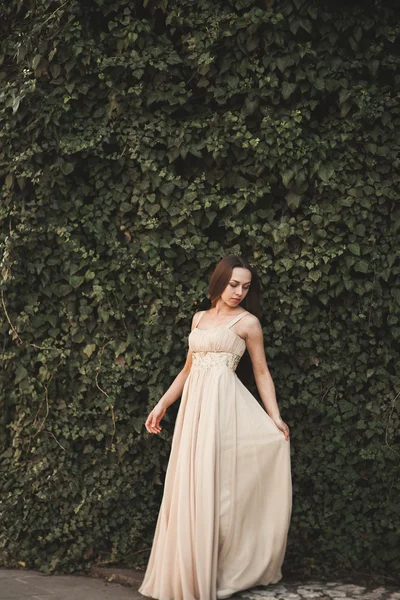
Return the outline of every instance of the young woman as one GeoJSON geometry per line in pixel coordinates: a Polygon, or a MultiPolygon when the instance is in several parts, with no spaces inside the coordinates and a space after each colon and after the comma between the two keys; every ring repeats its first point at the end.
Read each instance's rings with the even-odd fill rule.
{"type": "Polygon", "coordinates": [[[282,578],[281,567],[285,554],[292,504],[289,428],[282,418],[276,401],[274,385],[266,362],[260,316],[260,284],[255,271],[244,258],[230,255],[220,261],[213,272],[209,285],[211,309],[194,314],[188,341],[189,349],[184,367],[147,418],[145,425],[148,432],[156,434],[161,431],[160,422],[169,406],[181,396],[181,401],[175,425],[163,496],[149,561],[143,582],[139,590],[143,595],[160,600],[213,600],[227,598],[239,591],[253,586],[278,582],[282,578]],[[257,387],[266,412],[234,371],[245,352],[249,355],[257,387]]]}

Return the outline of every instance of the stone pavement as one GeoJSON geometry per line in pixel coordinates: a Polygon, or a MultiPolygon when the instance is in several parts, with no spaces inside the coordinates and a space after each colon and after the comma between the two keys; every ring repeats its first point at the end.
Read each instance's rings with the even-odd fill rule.
{"type": "MultiPolygon", "coordinates": [[[[143,573],[127,569],[92,569],[93,574],[104,579],[81,575],[44,575],[35,571],[24,569],[0,569],[0,600],[142,600],[146,598],[137,592],[143,573]],[[119,581],[127,584],[122,586],[119,581]]],[[[278,584],[254,588],[239,593],[231,598],[247,600],[400,600],[400,586],[389,585],[377,587],[371,583],[364,586],[334,581],[325,582],[312,580],[305,582],[283,581],[278,584]]]]}
{"type": "Polygon", "coordinates": [[[306,583],[296,583],[292,582],[288,583],[280,583],[262,588],[261,587],[239,593],[236,597],[247,600],[307,600],[311,599],[320,600],[400,600],[400,588],[373,587],[369,588],[353,584],[347,584],[333,581],[327,582],[310,581],[306,583]]]}
{"type": "Polygon", "coordinates": [[[96,578],[78,575],[45,575],[32,570],[6,569],[0,569],[0,600],[143,600],[143,596],[134,589],[116,583],[112,583],[96,578]]]}

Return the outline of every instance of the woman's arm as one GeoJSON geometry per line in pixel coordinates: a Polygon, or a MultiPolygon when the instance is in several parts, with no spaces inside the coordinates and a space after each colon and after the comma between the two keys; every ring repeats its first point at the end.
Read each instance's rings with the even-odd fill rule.
{"type": "Polygon", "coordinates": [[[246,346],[250,356],[257,388],[263,403],[268,414],[279,428],[283,431],[287,440],[289,437],[289,430],[287,425],[282,420],[276,398],[275,387],[266,361],[262,328],[258,318],[253,315],[245,317],[242,321],[247,318],[246,339],[246,346]]]}
{"type": "Polygon", "coordinates": [[[187,359],[185,365],[175,378],[172,383],[168,389],[164,394],[159,401],[159,405],[163,408],[167,409],[170,406],[181,396],[185,383],[190,371],[187,370],[187,365],[189,361],[189,355],[191,351],[189,350],[187,359]]]}
{"type": "MultiPolygon", "coordinates": [[[[144,425],[149,433],[158,433],[161,431],[160,422],[169,406],[175,402],[181,395],[187,378],[190,372],[192,363],[192,354],[190,348],[189,348],[184,366],[175,378],[168,389],[150,413],[144,425]]],[[[198,313],[193,316],[192,321],[191,329],[192,331],[196,322],[198,313]]]]}
{"type": "MultiPolygon", "coordinates": [[[[178,374],[168,389],[158,402],[162,407],[166,409],[172,404],[181,396],[185,382],[190,372],[192,363],[192,353],[189,347],[187,354],[186,360],[184,365],[182,369],[178,374]]],[[[195,313],[192,319],[191,330],[192,331],[196,322],[198,313],[195,313]]]]}

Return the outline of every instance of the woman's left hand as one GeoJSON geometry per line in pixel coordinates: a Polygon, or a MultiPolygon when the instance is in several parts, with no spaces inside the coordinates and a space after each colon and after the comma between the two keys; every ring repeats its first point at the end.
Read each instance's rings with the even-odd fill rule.
{"type": "Polygon", "coordinates": [[[288,425],[283,421],[281,417],[277,418],[272,419],[277,427],[283,432],[286,440],[288,441],[290,436],[289,429],[288,425]]]}

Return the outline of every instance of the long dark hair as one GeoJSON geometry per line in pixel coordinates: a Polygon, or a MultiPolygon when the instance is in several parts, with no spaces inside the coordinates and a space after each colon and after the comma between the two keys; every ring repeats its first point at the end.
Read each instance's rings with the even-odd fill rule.
{"type": "MultiPolygon", "coordinates": [[[[244,256],[229,255],[222,258],[215,267],[210,278],[208,288],[208,294],[213,309],[231,279],[233,268],[238,267],[248,269],[251,273],[251,284],[248,292],[244,300],[240,303],[243,308],[256,316],[260,319],[262,315],[261,304],[261,288],[260,281],[256,272],[244,256]]],[[[254,384],[254,375],[251,360],[247,350],[246,349],[243,355],[236,370],[237,375],[244,385],[248,386],[254,384]]]]}

